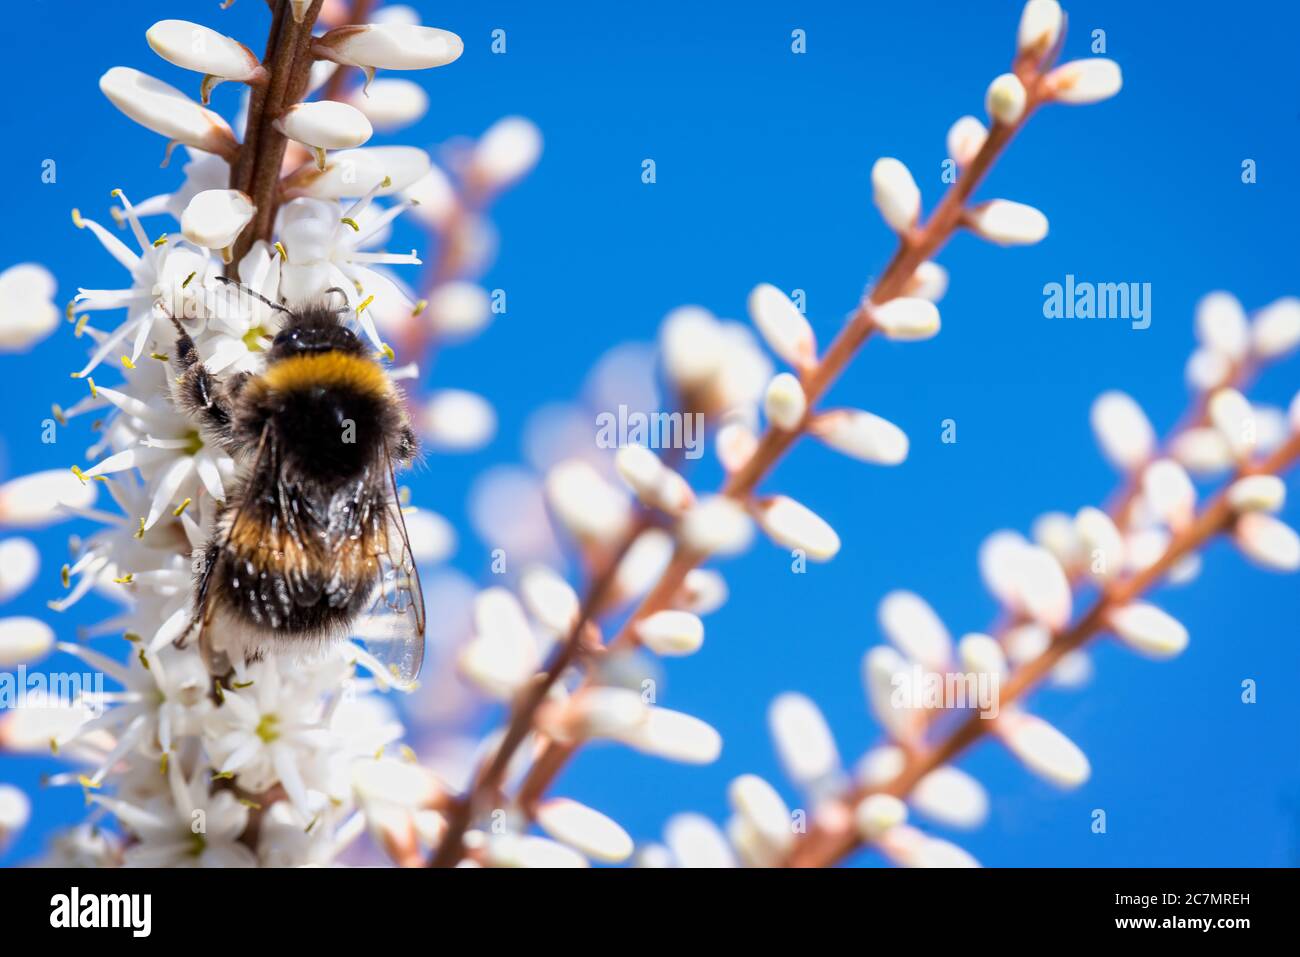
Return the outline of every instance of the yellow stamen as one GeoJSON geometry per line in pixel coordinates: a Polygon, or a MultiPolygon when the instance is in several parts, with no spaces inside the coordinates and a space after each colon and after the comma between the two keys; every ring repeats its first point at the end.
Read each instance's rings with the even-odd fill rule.
{"type": "Polygon", "coordinates": [[[139,520],[139,526],[134,537],[141,540],[144,536],[146,528],[146,523],[145,518],[141,517],[139,520]]]}
{"type": "Polygon", "coordinates": [[[273,244],[273,246],[279,254],[282,261],[287,261],[287,250],[281,242],[278,241],[273,244]]]}
{"type": "Polygon", "coordinates": [[[147,670],[152,670],[147,657],[145,649],[141,648],[138,654],[138,658],[142,666],[147,670]]]}
{"type": "Polygon", "coordinates": [[[142,639],[140,635],[134,632],[126,631],[123,635],[123,639],[131,643],[139,643],[142,639]]]}
{"type": "Polygon", "coordinates": [[[342,223],[351,227],[354,231],[359,233],[360,227],[354,219],[348,217],[340,218],[342,223]]]}
{"type": "Polygon", "coordinates": [[[374,300],[374,295],[370,295],[361,302],[356,308],[356,312],[359,313],[369,307],[374,300]]]}
{"type": "Polygon", "coordinates": [[[380,355],[384,357],[387,361],[391,362],[395,360],[395,352],[389,344],[385,343],[381,343],[380,355]]]}
{"type": "Polygon", "coordinates": [[[78,776],[78,782],[83,788],[91,790],[97,790],[102,787],[101,783],[94,781],[91,777],[84,775],[78,776]]]}
{"type": "Polygon", "coordinates": [[[153,241],[152,246],[156,248],[165,245],[167,242],[167,235],[168,234],[164,233],[157,239],[153,241]]]}
{"type": "Polygon", "coordinates": [[[196,270],[189,274],[182,284],[182,288],[186,288],[193,279],[197,274],[196,270]]]}
{"type": "Polygon", "coordinates": [[[68,322],[74,321],[75,317],[75,311],[77,302],[75,299],[69,301],[65,309],[65,315],[68,322]]]}
{"type": "Polygon", "coordinates": [[[71,212],[72,220],[76,228],[85,228],[84,222],[78,208],[73,208],[71,212]]]}
{"type": "Polygon", "coordinates": [[[84,484],[88,479],[88,478],[78,465],[71,466],[71,470],[76,477],[84,484]]]}
{"type": "Polygon", "coordinates": [[[98,398],[98,393],[94,381],[92,377],[88,377],[87,380],[92,397],[93,398],[98,398]]]}
{"type": "Polygon", "coordinates": [[[187,496],[173,512],[173,516],[179,517],[192,502],[192,498],[187,496]]]}
{"type": "Polygon", "coordinates": [[[262,806],[258,803],[246,798],[240,798],[239,801],[244,806],[253,810],[260,810],[262,806]]]}
{"type": "Polygon", "coordinates": [[[114,583],[126,585],[134,583],[134,578],[133,573],[127,573],[120,577],[113,579],[114,583]]]}
{"type": "Polygon", "coordinates": [[[80,338],[84,332],[89,319],[89,314],[83,314],[77,321],[76,325],[74,328],[74,338],[80,338]]]}
{"type": "Polygon", "coordinates": [[[122,195],[122,190],[119,188],[114,188],[109,195],[113,198],[120,198],[122,195]]]}
{"type": "Polygon", "coordinates": [[[163,752],[160,761],[160,773],[165,776],[168,772],[169,752],[163,752]]]}
{"type": "Polygon", "coordinates": [[[391,177],[386,175],[381,183],[381,187],[386,189],[392,187],[392,182],[391,177]]]}
{"type": "Polygon", "coordinates": [[[412,315],[414,317],[421,315],[427,307],[428,303],[428,299],[419,299],[414,305],[412,315]]]}
{"type": "Polygon", "coordinates": [[[151,352],[150,357],[159,361],[165,362],[169,361],[169,355],[157,352],[151,352]]]}
{"type": "Polygon", "coordinates": [[[69,423],[61,406],[56,403],[51,406],[53,416],[60,426],[65,426],[69,423]]]}
{"type": "Polygon", "coordinates": [[[121,362],[124,367],[130,370],[134,370],[136,368],[129,356],[123,355],[121,358],[121,362]]]}
{"type": "Polygon", "coordinates": [[[61,582],[64,588],[69,588],[71,583],[70,574],[70,567],[68,564],[64,564],[61,569],[61,582]]]}

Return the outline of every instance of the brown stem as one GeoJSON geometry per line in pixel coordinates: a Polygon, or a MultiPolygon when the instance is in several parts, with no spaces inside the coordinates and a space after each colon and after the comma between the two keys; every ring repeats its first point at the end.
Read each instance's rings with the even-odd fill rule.
{"type": "Polygon", "coordinates": [[[279,200],[279,182],[287,139],[271,125],[285,110],[302,99],[306,92],[313,60],[309,49],[313,26],[324,0],[313,0],[300,23],[294,20],[287,0],[279,0],[276,6],[263,63],[270,75],[268,84],[252,89],[244,141],[231,171],[230,187],[248,193],[256,209],[255,217],[235,242],[232,261],[236,265],[258,239],[270,240],[279,200]]]}
{"type": "MultiPolygon", "coordinates": [[[[806,431],[812,415],[811,408],[833,384],[874,330],[870,308],[904,294],[917,267],[936,253],[959,228],[969,199],[1002,152],[1045,98],[1041,79],[1054,59],[1054,54],[1039,65],[1018,57],[1014,67],[1027,89],[1027,107],[1015,124],[994,124],[983,146],[942,199],[923,228],[916,228],[901,237],[899,246],[869,296],[864,299],[818,363],[803,376],[803,385],[811,411],[797,430],[767,429],[752,457],[724,485],[723,494],[741,501],[749,499],[761,480],[806,431]]],[[[689,573],[707,557],[679,544],[666,570],[650,593],[641,601],[610,645],[611,650],[637,645],[635,622],[670,606],[689,573]]],[[[549,740],[541,747],[521,787],[518,803],[526,809],[537,801],[577,749],[575,745],[549,740]]],[[[472,817],[478,782],[463,800],[464,813],[453,816],[443,840],[431,863],[437,866],[452,866],[461,858],[463,833],[472,817]]],[[[504,770],[518,744],[524,740],[545,694],[531,694],[526,702],[532,709],[517,708],[511,720],[511,730],[496,751],[491,765],[504,770]]],[[[549,670],[544,677],[548,688],[560,675],[549,670]]],[[[577,641],[576,629],[566,644],[577,641]]],[[[589,673],[583,685],[594,680],[589,673]]]]}
{"type": "MultiPolygon", "coordinates": [[[[1176,534],[1158,561],[1104,591],[1074,625],[1059,635],[1043,653],[1017,670],[1000,690],[999,709],[1021,700],[1047,676],[1062,658],[1105,630],[1110,612],[1135,600],[1159,582],[1174,566],[1232,525],[1236,515],[1226,500],[1231,479],[1189,526],[1176,534]]],[[[995,723],[974,711],[959,722],[952,732],[933,746],[912,751],[901,773],[884,787],[858,787],[841,800],[849,809],[874,792],[904,798],[926,775],[953,760],[990,731],[995,723]]],[[[827,867],[865,843],[850,826],[831,828],[816,824],[795,845],[786,860],[787,867],[827,867]]],[[[1296,433],[1261,463],[1241,468],[1232,479],[1249,474],[1280,474],[1300,457],[1300,433],[1296,433]]]]}

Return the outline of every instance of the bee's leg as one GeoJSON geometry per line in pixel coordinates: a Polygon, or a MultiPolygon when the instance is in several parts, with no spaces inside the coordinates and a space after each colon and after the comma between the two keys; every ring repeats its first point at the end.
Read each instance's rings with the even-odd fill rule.
{"type": "Polygon", "coordinates": [[[404,424],[398,433],[396,445],[392,450],[392,454],[395,461],[404,466],[410,465],[418,453],[419,443],[413,428],[408,424],[404,424]]]}
{"type": "Polygon", "coordinates": [[[201,629],[207,613],[208,592],[219,553],[220,547],[216,541],[209,541],[204,549],[200,567],[195,570],[194,609],[191,619],[184,632],[174,643],[175,647],[182,648],[186,646],[190,637],[197,629],[201,629]]]}
{"type": "Polygon", "coordinates": [[[233,431],[233,402],[249,377],[249,373],[240,373],[225,381],[220,380],[203,366],[193,340],[174,317],[172,321],[177,330],[174,364],[179,374],[176,389],[177,400],[183,409],[198,420],[226,451],[235,452],[239,447],[233,431]]]}

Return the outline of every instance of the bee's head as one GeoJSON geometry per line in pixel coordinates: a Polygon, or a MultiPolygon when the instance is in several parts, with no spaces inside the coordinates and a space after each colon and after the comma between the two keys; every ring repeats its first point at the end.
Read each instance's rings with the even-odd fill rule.
{"type": "Polygon", "coordinates": [[[337,313],[328,306],[308,306],[290,314],[279,333],[274,337],[267,359],[272,362],[297,356],[334,352],[357,355],[363,354],[365,350],[355,333],[340,323],[337,313]]]}

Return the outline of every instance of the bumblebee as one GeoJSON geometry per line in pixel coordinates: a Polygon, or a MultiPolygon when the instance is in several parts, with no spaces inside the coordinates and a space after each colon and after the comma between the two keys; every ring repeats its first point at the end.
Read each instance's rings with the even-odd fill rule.
{"type": "Polygon", "coordinates": [[[241,372],[219,379],[204,367],[191,337],[176,319],[174,398],[199,425],[203,435],[229,452],[239,468],[195,569],[192,619],[182,643],[197,630],[200,653],[213,676],[226,675],[237,662],[257,660],[267,651],[307,653],[327,642],[359,636],[400,687],[414,683],[423,658],[425,607],[398,496],[394,469],[409,466],[419,450],[399,391],[358,337],[324,301],[291,310],[241,288],[283,314],[283,323],[267,352],[264,373],[241,372]]]}

